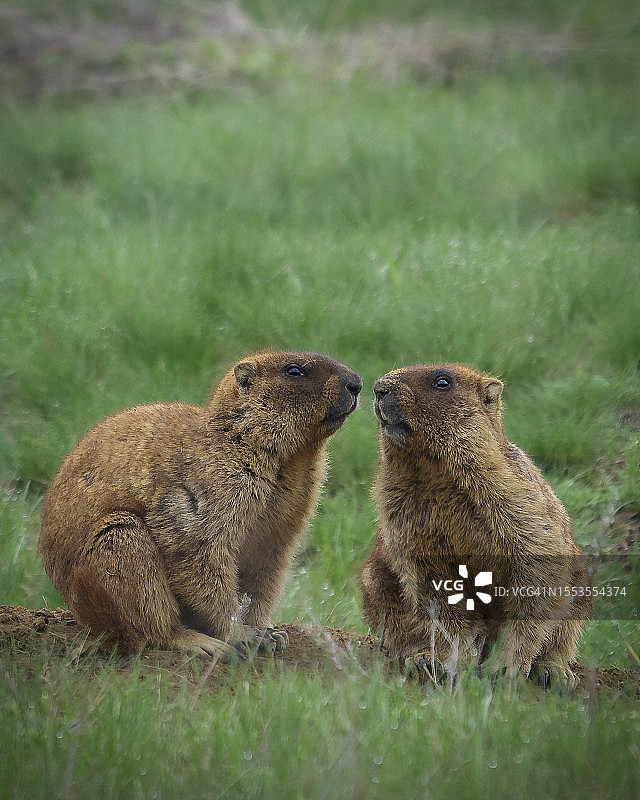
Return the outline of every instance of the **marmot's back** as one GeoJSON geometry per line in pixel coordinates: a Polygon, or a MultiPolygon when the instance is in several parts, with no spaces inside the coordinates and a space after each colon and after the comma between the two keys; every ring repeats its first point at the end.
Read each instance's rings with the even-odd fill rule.
{"type": "Polygon", "coordinates": [[[144,517],[158,491],[182,471],[190,446],[190,439],[204,430],[206,420],[203,408],[182,403],[134,405],[102,420],[87,433],[65,458],[50,484],[43,504],[41,533],[39,547],[47,568],[55,560],[57,551],[67,551],[72,546],[82,547],[82,541],[103,516],[120,511],[128,511],[144,517]]]}

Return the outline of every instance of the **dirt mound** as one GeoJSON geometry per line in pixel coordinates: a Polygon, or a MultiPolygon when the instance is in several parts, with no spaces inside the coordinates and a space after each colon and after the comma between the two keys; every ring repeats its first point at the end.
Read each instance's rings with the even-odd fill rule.
{"type": "MultiPolygon", "coordinates": [[[[56,610],[42,609],[36,610],[10,606],[0,606],[0,647],[12,647],[19,662],[26,664],[40,651],[72,660],[93,652],[97,649],[87,630],[78,624],[70,612],[60,608],[56,610]]],[[[371,660],[375,657],[376,643],[374,638],[327,627],[289,624],[278,627],[287,631],[290,643],[283,653],[274,657],[278,667],[296,666],[306,671],[339,671],[356,662],[371,660]]],[[[192,677],[192,659],[179,652],[147,649],[142,653],[142,661],[148,664],[182,672],[192,677]]],[[[206,674],[206,680],[214,681],[224,676],[229,666],[201,659],[198,672],[206,674]]],[[[258,655],[250,665],[259,672],[269,660],[258,655]]],[[[126,672],[130,669],[131,659],[121,658],[119,671],[126,672]]]]}
{"type": "MultiPolygon", "coordinates": [[[[0,647],[11,647],[20,663],[28,665],[34,656],[43,652],[73,661],[93,652],[96,648],[87,631],[77,623],[69,611],[44,609],[36,610],[10,606],[0,606],[0,647]]],[[[380,658],[377,641],[373,636],[360,636],[352,632],[322,626],[286,624],[280,627],[288,632],[289,644],[284,653],[275,655],[275,663],[278,668],[298,668],[308,672],[336,673],[354,665],[364,669],[380,658]]],[[[195,684],[214,683],[222,679],[229,671],[228,665],[189,658],[178,652],[154,650],[148,649],[142,653],[142,662],[151,668],[164,669],[177,676],[186,677],[195,684]]],[[[578,689],[591,693],[594,689],[615,691],[640,700],[640,670],[627,670],[615,667],[602,670],[576,664],[572,667],[579,680],[578,689]]],[[[259,655],[247,666],[258,674],[270,660],[259,655]]],[[[122,658],[118,663],[118,671],[124,674],[132,670],[132,659],[122,658]]]]}

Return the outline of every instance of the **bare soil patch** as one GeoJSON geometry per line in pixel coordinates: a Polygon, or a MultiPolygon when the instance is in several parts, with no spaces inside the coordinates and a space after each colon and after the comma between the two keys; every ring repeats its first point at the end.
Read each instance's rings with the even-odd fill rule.
{"type": "Polygon", "coordinates": [[[319,32],[305,29],[290,30],[284,24],[266,28],[255,23],[236,2],[155,4],[147,1],[113,6],[105,16],[98,6],[90,4],[83,14],[67,13],[62,4],[43,5],[34,10],[0,2],[0,88],[14,96],[32,100],[44,97],[105,97],[127,93],[185,90],[189,93],[209,92],[229,87],[255,86],[263,92],[293,71],[346,84],[363,73],[394,83],[406,74],[420,81],[436,81],[449,85],[469,73],[505,71],[518,59],[549,67],[562,65],[575,45],[566,31],[544,36],[528,28],[493,25],[465,32],[429,18],[411,27],[377,23],[328,37],[319,32]]]}
{"type": "MultiPolygon", "coordinates": [[[[35,657],[44,651],[64,659],[71,663],[96,649],[87,631],[75,621],[71,612],[63,609],[29,609],[11,606],[0,606],[0,648],[12,648],[19,663],[28,668],[35,657]]],[[[345,669],[355,667],[364,671],[381,658],[376,638],[370,635],[361,636],[355,633],[335,628],[307,625],[286,624],[278,627],[287,631],[290,643],[284,652],[273,657],[278,669],[300,669],[307,673],[315,673],[332,676],[345,669]]],[[[178,652],[147,649],[142,653],[142,664],[152,669],[166,670],[171,676],[185,678],[195,685],[214,685],[225,678],[231,668],[226,664],[191,659],[178,652]]],[[[572,667],[579,680],[577,691],[591,694],[594,690],[612,692],[640,701],[640,670],[632,670],[615,667],[601,669],[573,663],[572,667]]],[[[258,654],[248,666],[257,677],[272,659],[258,654]]],[[[132,671],[132,659],[122,658],[115,660],[117,671],[125,675],[132,671]]]]}
{"type": "MultiPolygon", "coordinates": [[[[35,656],[43,651],[70,662],[97,650],[95,641],[91,639],[87,630],[77,623],[70,611],[59,608],[55,610],[43,609],[38,610],[2,605],[0,609],[0,647],[12,647],[19,663],[27,666],[35,656]]],[[[363,636],[333,628],[307,625],[286,624],[277,627],[288,632],[289,644],[285,651],[272,656],[278,668],[298,667],[307,672],[337,672],[355,663],[371,663],[376,656],[377,649],[376,640],[371,636],[363,636]]],[[[229,671],[229,665],[202,659],[192,659],[177,651],[148,649],[142,652],[142,663],[192,676],[193,661],[199,662],[195,671],[206,676],[207,681],[215,682],[223,678],[229,671]]],[[[269,656],[256,655],[250,665],[257,674],[272,660],[269,656]]],[[[131,659],[123,657],[116,660],[117,670],[126,673],[131,669],[131,659]]]]}

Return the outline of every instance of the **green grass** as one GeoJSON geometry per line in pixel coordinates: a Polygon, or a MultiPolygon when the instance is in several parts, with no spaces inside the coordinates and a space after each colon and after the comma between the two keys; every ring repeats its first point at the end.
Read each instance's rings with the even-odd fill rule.
{"type": "Polygon", "coordinates": [[[8,663],[0,705],[3,720],[14,730],[3,746],[0,779],[6,797],[55,798],[102,796],[113,798],[186,797],[281,797],[285,798],[402,797],[516,797],[528,792],[561,800],[583,796],[633,798],[638,789],[637,707],[624,708],[612,697],[594,698],[587,692],[573,701],[554,693],[544,695],[522,681],[500,684],[493,691],[489,683],[465,674],[453,695],[447,688],[421,687],[375,670],[366,674],[347,668],[337,682],[293,672],[282,674],[270,670],[259,680],[241,669],[215,693],[172,683],[166,673],[132,663],[132,676],[122,677],[107,663],[94,675],[82,664],[66,664],[64,670],[45,652],[35,665],[35,678],[25,683],[20,670],[8,663]],[[39,754],[28,770],[23,769],[25,753],[39,754]]]}
{"type": "MultiPolygon", "coordinates": [[[[504,379],[506,432],[540,464],[568,508],[581,544],[612,547],[612,520],[619,509],[640,511],[640,260],[639,256],[640,136],[634,69],[619,66],[639,32],[621,4],[607,4],[605,21],[597,3],[537,5],[488,3],[481,24],[534,24],[541,30],[580,31],[588,46],[557,68],[521,63],[509,70],[470,70],[451,86],[401,73],[395,83],[362,69],[343,81],[340,63],[299,63],[306,24],[328,38],[390,12],[384,4],[278,4],[244,3],[256,19],[293,26],[291,52],[259,51],[242,67],[252,80],[213,81],[210,89],[59,103],[4,101],[0,118],[0,603],[56,607],[61,601],[45,575],[36,551],[42,493],[65,453],[98,418],[126,405],[162,399],[204,402],[220,371],[244,352],[267,346],[321,350],[357,369],[365,381],[361,407],[331,442],[331,470],[318,512],[294,566],[276,616],[283,621],[315,622],[365,633],[357,582],[377,525],[369,490],[376,457],[376,428],[371,406],[373,380],[395,366],[435,360],[467,361],[504,379]]],[[[625,693],[542,694],[524,682],[496,686],[467,674],[455,691],[417,686],[378,670],[351,665],[336,677],[273,670],[260,680],[241,668],[217,691],[195,691],[176,677],[133,663],[129,677],[94,655],[78,662],[44,649],[27,670],[8,646],[0,652],[0,711],[3,721],[0,797],[258,797],[276,794],[285,798],[546,796],[635,798],[639,788],[636,703],[625,693]]],[[[593,621],[581,641],[582,663],[631,668],[631,661],[614,622],[593,621]]],[[[461,28],[478,21],[477,4],[461,3],[452,23],[461,28]]],[[[396,21],[416,22],[418,3],[395,6],[396,21]]],[[[639,625],[628,620],[620,628],[640,653],[639,625]]],[[[91,13],[108,17],[109,3],[94,3],[91,13]]],[[[445,20],[446,5],[435,3],[432,12],[445,20]]],[[[31,12],[50,13],[34,0],[31,12]]]]}
{"type": "Polygon", "coordinates": [[[607,445],[599,434],[600,416],[636,399],[637,363],[640,347],[636,204],[627,185],[640,149],[625,97],[549,82],[510,86],[496,79],[462,94],[408,85],[394,89],[372,83],[360,91],[302,90],[296,99],[285,94],[227,96],[193,106],[180,102],[128,102],[56,112],[48,108],[7,111],[4,162],[3,229],[0,275],[3,407],[10,412],[1,468],[8,477],[44,484],[67,448],[99,415],[124,405],[157,397],[203,400],[217,374],[242,351],[265,345],[311,348],[330,352],[364,373],[366,398],[373,378],[397,364],[436,359],[469,361],[500,374],[507,381],[506,421],[516,439],[520,419],[538,422],[577,399],[588,426],[566,427],[567,445],[554,452],[560,432],[521,443],[546,463],[585,460],[607,445]],[[605,199],[592,193],[593,162],[617,184],[605,199]],[[510,416],[534,390],[541,408],[510,416]],[[313,98],[322,109],[321,117],[312,113],[313,98]]]}

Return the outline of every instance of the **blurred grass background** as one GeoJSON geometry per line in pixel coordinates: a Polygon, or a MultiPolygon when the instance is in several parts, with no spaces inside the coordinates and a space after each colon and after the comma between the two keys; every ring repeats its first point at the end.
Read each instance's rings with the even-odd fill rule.
{"type": "MultiPolygon", "coordinates": [[[[300,552],[276,617],[282,621],[316,622],[364,632],[357,580],[377,525],[369,488],[376,457],[376,427],[371,408],[371,383],[393,366],[436,360],[467,361],[504,379],[506,433],[537,460],[571,513],[581,545],[637,554],[640,525],[640,230],[640,5],[628,2],[471,2],[252,0],[237,3],[101,0],[26,0],[0,5],[0,602],[35,607],[60,604],[36,553],[42,493],[65,453],[98,418],[132,403],[177,399],[204,403],[217,376],[242,353],[266,346],[325,351],[357,370],[365,380],[361,407],[331,442],[332,467],[318,513],[300,552]]],[[[104,791],[112,797],[259,796],[266,788],[297,797],[390,796],[500,796],[553,791],[555,797],[638,796],[637,710],[630,701],[585,694],[570,700],[521,686],[493,693],[487,683],[466,675],[454,696],[354,670],[338,681],[292,673],[253,683],[242,676],[215,696],[176,692],[163,680],[131,681],[97,661],[61,663],[45,651],[27,674],[7,650],[2,659],[1,716],[11,721],[0,761],[0,796],[72,797],[104,791]]],[[[581,647],[583,663],[629,667],[630,661],[614,622],[590,622],[581,647]]],[[[637,621],[620,626],[638,653],[637,621]]]]}

